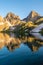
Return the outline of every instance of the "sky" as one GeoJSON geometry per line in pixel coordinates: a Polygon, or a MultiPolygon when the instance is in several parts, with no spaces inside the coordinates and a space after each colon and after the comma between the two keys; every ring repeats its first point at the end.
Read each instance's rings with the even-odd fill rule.
{"type": "Polygon", "coordinates": [[[20,16],[21,20],[22,19],[28,16],[31,11],[35,11],[39,13],[41,15],[43,15],[43,0],[0,0],[0,15],[4,17],[8,14],[7,13],[11,12],[19,16],[20,16]]]}

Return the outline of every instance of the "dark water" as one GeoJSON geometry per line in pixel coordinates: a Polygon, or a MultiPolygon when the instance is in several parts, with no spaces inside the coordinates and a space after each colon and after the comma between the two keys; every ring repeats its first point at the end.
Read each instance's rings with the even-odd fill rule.
{"type": "MultiPolygon", "coordinates": [[[[36,36],[37,34],[36,33],[33,35],[26,37],[28,36],[16,37],[13,33],[9,35],[8,34],[0,33],[0,65],[43,65],[43,38],[40,37],[40,38],[36,36]]],[[[43,37],[43,36],[42,35],[42,37],[43,37]]]]}

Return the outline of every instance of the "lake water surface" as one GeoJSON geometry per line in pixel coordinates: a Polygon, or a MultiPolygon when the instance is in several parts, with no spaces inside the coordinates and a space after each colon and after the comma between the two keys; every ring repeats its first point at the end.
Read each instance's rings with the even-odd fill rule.
{"type": "Polygon", "coordinates": [[[15,35],[12,33],[8,34],[4,33],[0,33],[0,65],[43,65],[43,36],[41,36],[41,35],[37,33],[33,33],[33,34],[29,36],[25,36],[19,37],[15,35]],[[39,36],[38,37],[38,35],[39,35],[39,36]]]}

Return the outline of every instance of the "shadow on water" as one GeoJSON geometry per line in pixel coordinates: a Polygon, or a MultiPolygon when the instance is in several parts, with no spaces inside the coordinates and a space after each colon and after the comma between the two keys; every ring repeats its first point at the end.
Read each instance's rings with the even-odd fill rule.
{"type": "Polygon", "coordinates": [[[41,36],[39,33],[34,33],[34,34],[32,33],[33,34],[25,35],[25,36],[24,35],[22,36],[22,35],[17,35],[13,33],[7,34],[7,33],[0,33],[0,63],[1,65],[6,65],[6,64],[12,65],[13,64],[13,65],[17,65],[18,64],[18,65],[24,65],[25,64],[25,65],[32,65],[33,64],[33,65],[37,65],[37,64],[40,65],[42,63],[43,60],[43,52],[42,51],[43,51],[43,36],[41,36]],[[38,35],[39,35],[39,36],[38,35]],[[40,62],[40,63],[39,62],[40,62]],[[38,63],[39,63],[39,64],[38,63]]]}

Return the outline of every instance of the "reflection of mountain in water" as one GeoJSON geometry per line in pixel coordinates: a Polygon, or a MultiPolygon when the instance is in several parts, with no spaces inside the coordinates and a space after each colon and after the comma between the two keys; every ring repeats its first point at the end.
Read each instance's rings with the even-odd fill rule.
{"type": "Polygon", "coordinates": [[[20,47],[20,44],[24,43],[26,45],[33,51],[39,50],[38,49],[39,47],[43,45],[43,41],[38,39],[38,38],[33,37],[35,36],[30,36],[26,37],[28,36],[18,37],[20,38],[16,37],[13,33],[14,36],[13,37],[10,33],[10,35],[5,33],[0,33],[0,49],[4,47],[5,46],[9,49],[7,50],[13,51],[15,49],[20,47]]]}

